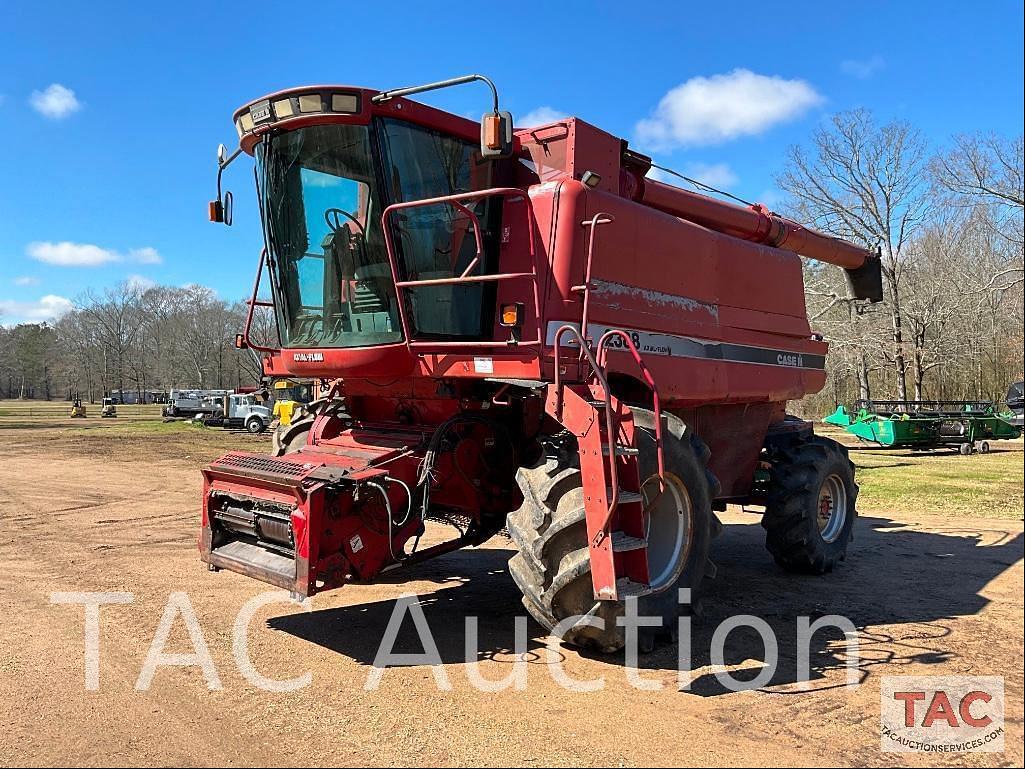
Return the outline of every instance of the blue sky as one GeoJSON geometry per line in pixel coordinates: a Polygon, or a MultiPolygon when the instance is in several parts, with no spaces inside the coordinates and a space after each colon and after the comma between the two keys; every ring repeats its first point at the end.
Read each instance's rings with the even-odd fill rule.
{"type": "MultiPolygon", "coordinates": [[[[230,113],[247,100],[280,88],[311,83],[340,83],[387,88],[478,71],[492,76],[520,125],[529,114],[575,114],[652,152],[661,162],[728,187],[745,198],[775,202],[773,180],[788,145],[806,140],[815,126],[836,111],[867,106],[881,119],[910,120],[938,147],[958,132],[984,130],[1015,135],[1023,130],[1023,6],[1021,2],[856,3],[836,10],[823,3],[784,5],[653,3],[478,4],[382,2],[374,3],[174,3],[172,13],[151,12],[145,3],[33,3],[5,0],[0,8],[0,169],[0,323],[45,319],[66,309],[87,289],[99,290],[125,279],[174,284],[201,283],[229,299],[241,298],[250,288],[260,241],[251,173],[242,162],[230,168],[225,181],[236,193],[235,227],[226,228],[206,222],[206,203],[214,193],[216,145],[234,139],[230,113]]],[[[430,96],[429,102],[461,114],[480,114],[488,103],[484,89],[468,86],[430,96]]]]}

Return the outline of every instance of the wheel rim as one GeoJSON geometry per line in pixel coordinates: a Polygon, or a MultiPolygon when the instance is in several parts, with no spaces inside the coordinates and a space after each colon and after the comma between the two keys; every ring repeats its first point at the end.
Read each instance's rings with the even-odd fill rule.
{"type": "Polygon", "coordinates": [[[651,476],[642,486],[646,514],[647,542],[647,553],[649,568],[649,583],[653,592],[663,591],[675,583],[688,560],[693,538],[693,524],[692,503],[686,487],[680,479],[671,473],[666,473],[664,490],[660,488],[658,475],[651,476]]]}
{"type": "Polygon", "coordinates": [[[840,535],[846,522],[848,501],[844,482],[838,475],[832,474],[826,478],[821,487],[818,498],[817,517],[818,528],[822,539],[826,542],[834,542],[840,535]]]}

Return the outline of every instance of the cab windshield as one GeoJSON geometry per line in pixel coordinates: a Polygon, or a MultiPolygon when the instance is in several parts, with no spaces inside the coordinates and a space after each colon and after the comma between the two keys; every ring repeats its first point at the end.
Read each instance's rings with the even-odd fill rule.
{"type": "Polygon", "coordinates": [[[383,344],[402,340],[394,290],[379,221],[382,208],[373,166],[369,130],[366,126],[334,125],[309,127],[272,136],[259,145],[258,155],[263,213],[275,280],[283,344],[294,347],[344,347],[383,344]]]}
{"type": "MultiPolygon", "coordinates": [[[[258,180],[283,345],[287,347],[353,347],[402,342],[396,292],[381,227],[381,214],[388,203],[450,195],[488,187],[489,165],[480,163],[476,145],[398,121],[382,120],[368,126],[341,124],[311,126],[270,136],[257,146],[258,180]],[[375,167],[374,147],[380,147],[380,168],[375,167]]],[[[470,220],[456,208],[444,204],[405,210],[392,221],[401,275],[412,280],[460,276],[476,255],[470,220]]],[[[493,297],[479,284],[424,286],[406,292],[403,298],[414,337],[439,339],[480,339],[491,330],[493,297]]],[[[487,200],[472,206],[489,241],[494,227],[487,200]]],[[[483,259],[478,271],[492,269],[492,258],[483,259]]]]}

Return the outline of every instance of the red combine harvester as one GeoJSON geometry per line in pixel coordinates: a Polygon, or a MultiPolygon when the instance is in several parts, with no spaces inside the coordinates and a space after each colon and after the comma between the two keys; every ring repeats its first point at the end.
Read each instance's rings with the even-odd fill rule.
{"type": "MultiPolygon", "coordinates": [[[[823,574],[844,557],[854,521],[857,487],[846,449],[786,414],[786,403],[824,387],[827,344],[808,327],[799,254],[845,268],[855,297],[879,300],[880,264],[870,251],[810,230],[758,207],[736,206],[648,179],[651,160],[580,118],[515,131],[490,81],[477,75],[395,91],[329,86],[289,89],[248,104],[233,115],[241,146],[230,158],[222,148],[211,220],[231,222],[230,196],[220,194],[220,172],[242,152],[254,155],[265,242],[250,308],[274,306],[281,348],[261,345],[245,331],[236,342],[260,353],[266,376],[329,379],[329,395],[310,405],[310,416],[276,434],[273,456],[231,451],[206,467],[200,551],[209,568],[235,571],[305,596],[418,563],[508,532],[517,549],[508,566],[531,616],[568,642],[611,652],[624,644],[615,620],[631,597],[670,634],[680,609],[676,587],[693,590],[714,572],[708,549],[727,503],[764,506],[768,551],[788,570],[823,574]],[[479,124],[402,97],[477,80],[492,88],[493,108],[479,124]],[[419,547],[428,520],[452,524],[458,532],[450,540],[419,547]],[[265,270],[274,301],[258,298],[265,270]]],[[[647,646],[660,632],[647,628],[647,646]]]]}

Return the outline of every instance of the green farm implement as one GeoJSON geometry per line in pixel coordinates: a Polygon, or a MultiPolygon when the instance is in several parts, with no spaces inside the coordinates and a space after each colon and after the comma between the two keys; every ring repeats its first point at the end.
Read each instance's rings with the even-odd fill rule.
{"type": "Polygon", "coordinates": [[[1021,428],[1012,424],[997,411],[995,405],[988,401],[880,401],[859,400],[848,410],[843,404],[822,421],[841,426],[861,440],[887,447],[927,450],[945,447],[957,448],[961,454],[968,455],[977,450],[981,453],[989,453],[991,440],[1015,439],[1021,435],[1021,428]]]}

